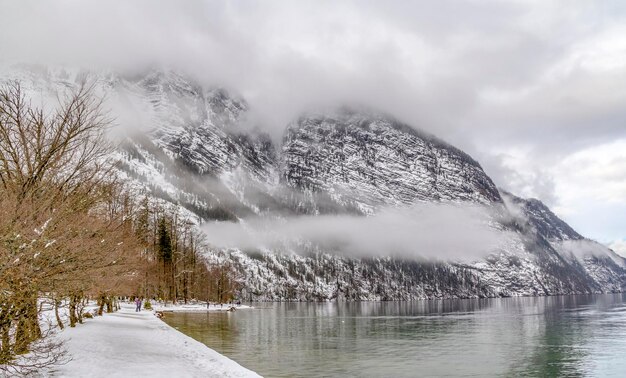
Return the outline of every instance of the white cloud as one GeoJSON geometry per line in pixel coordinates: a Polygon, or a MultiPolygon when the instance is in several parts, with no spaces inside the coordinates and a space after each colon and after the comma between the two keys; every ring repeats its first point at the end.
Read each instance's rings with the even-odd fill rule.
{"type": "Polygon", "coordinates": [[[566,157],[552,169],[556,184],[556,190],[559,194],[560,201],[563,207],[575,207],[578,201],[593,200],[616,204],[626,204],[626,139],[621,139],[616,141],[587,148],[572,154],[566,157]]]}
{"type": "Polygon", "coordinates": [[[554,181],[554,189],[558,196],[558,203],[553,210],[584,235],[599,240],[612,240],[622,237],[626,231],[626,139],[622,139],[612,142],[590,147],[571,154],[552,166],[548,174],[554,181]]]}
{"type": "Polygon", "coordinates": [[[514,236],[491,228],[489,224],[491,214],[489,209],[474,206],[419,204],[409,208],[396,209],[392,208],[383,209],[370,217],[341,215],[291,217],[284,219],[252,219],[242,223],[220,222],[207,223],[202,227],[212,245],[245,249],[267,248],[303,252],[316,248],[326,251],[360,257],[379,256],[381,252],[397,256],[430,259],[451,259],[469,261],[496,251],[510,237],[514,236]]]}
{"type": "Polygon", "coordinates": [[[626,257],[626,239],[620,239],[612,242],[608,244],[609,245],[607,246],[620,255],[624,257],[626,257]]]}

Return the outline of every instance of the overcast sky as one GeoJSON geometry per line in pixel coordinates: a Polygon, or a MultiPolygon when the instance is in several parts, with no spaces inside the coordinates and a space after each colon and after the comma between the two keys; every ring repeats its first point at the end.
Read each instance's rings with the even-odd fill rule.
{"type": "Polygon", "coordinates": [[[281,132],[287,122],[298,113],[311,107],[351,103],[366,104],[390,113],[413,126],[431,132],[472,154],[499,186],[523,196],[534,196],[544,201],[581,233],[605,243],[626,238],[626,1],[388,1],[199,1],[59,0],[52,2],[0,0],[0,60],[113,69],[133,73],[152,67],[167,67],[179,70],[209,84],[219,84],[241,93],[250,103],[258,120],[274,134],[281,132]]]}

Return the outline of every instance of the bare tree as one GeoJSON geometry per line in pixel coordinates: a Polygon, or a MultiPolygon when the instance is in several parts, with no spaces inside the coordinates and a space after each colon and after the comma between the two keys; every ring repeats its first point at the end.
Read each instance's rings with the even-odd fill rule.
{"type": "Polygon", "coordinates": [[[98,298],[99,313],[115,311],[117,295],[135,295],[160,297],[169,301],[212,298],[224,302],[232,298],[238,288],[233,269],[227,266],[212,266],[210,270],[202,257],[203,239],[191,221],[174,208],[165,209],[158,203],[147,198],[137,205],[123,185],[115,180],[114,169],[107,158],[111,149],[104,135],[109,122],[102,110],[101,101],[92,95],[92,87],[83,84],[60,100],[56,110],[48,112],[29,103],[18,82],[0,87],[0,364],[4,370],[26,374],[65,361],[62,347],[50,337],[56,327],[65,327],[59,311],[65,304],[71,328],[83,321],[83,309],[87,297],[98,298]],[[43,299],[55,315],[55,324],[42,324],[40,313],[43,299]]]}
{"type": "MultiPolygon", "coordinates": [[[[58,362],[58,356],[52,352],[57,348],[45,348],[41,346],[49,332],[40,328],[38,299],[54,290],[54,302],[58,304],[58,295],[67,296],[75,302],[90,286],[90,277],[96,272],[119,264],[122,252],[119,245],[121,222],[102,216],[110,197],[110,167],[105,158],[110,151],[104,137],[108,121],[101,110],[101,102],[91,95],[91,87],[84,84],[61,101],[55,112],[47,113],[42,109],[31,106],[18,83],[9,83],[0,89],[0,278],[0,364],[8,366],[17,363],[16,356],[28,353],[34,365],[58,362]]],[[[28,363],[21,357],[20,367],[25,368],[28,363]]]]}

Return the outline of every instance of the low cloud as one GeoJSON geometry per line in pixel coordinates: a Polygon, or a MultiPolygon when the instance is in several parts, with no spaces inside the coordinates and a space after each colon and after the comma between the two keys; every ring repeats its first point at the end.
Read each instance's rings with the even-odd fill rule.
{"type": "Polygon", "coordinates": [[[494,252],[506,239],[512,237],[506,232],[492,228],[489,223],[492,218],[492,212],[483,207],[439,204],[421,204],[406,208],[386,208],[371,216],[336,215],[291,217],[280,219],[264,219],[260,218],[237,223],[222,222],[208,223],[202,226],[212,246],[224,248],[254,249],[265,248],[275,250],[293,251],[300,253],[315,249],[356,257],[385,256],[446,260],[470,261],[494,252]]]}
{"type": "Polygon", "coordinates": [[[582,239],[584,240],[566,240],[554,246],[561,255],[566,256],[569,254],[582,262],[585,259],[590,257],[603,259],[606,258],[610,258],[616,263],[623,267],[626,267],[626,260],[625,260],[609,250],[606,246],[595,241],[582,239]]]}

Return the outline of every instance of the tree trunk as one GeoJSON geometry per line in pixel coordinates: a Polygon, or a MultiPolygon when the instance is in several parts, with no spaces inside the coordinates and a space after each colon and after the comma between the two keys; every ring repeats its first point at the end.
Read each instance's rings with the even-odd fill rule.
{"type": "Polygon", "coordinates": [[[98,303],[98,315],[102,317],[103,313],[105,302],[105,296],[102,294],[99,295],[97,303],[98,303]]]}
{"type": "Polygon", "coordinates": [[[28,347],[30,343],[40,338],[41,336],[41,331],[38,320],[37,302],[36,297],[34,299],[26,297],[24,300],[21,307],[18,312],[15,339],[14,350],[16,354],[22,354],[28,352],[28,347]]]}
{"type": "Polygon", "coordinates": [[[0,365],[6,364],[11,360],[13,356],[11,352],[11,344],[10,331],[12,323],[12,317],[9,309],[4,309],[0,314],[0,338],[1,342],[0,349],[0,365]]]}
{"type": "Polygon", "coordinates": [[[59,314],[59,312],[58,310],[61,303],[59,300],[55,299],[54,300],[54,311],[56,320],[58,325],[60,329],[64,329],[64,326],[59,314]]]}
{"type": "Polygon", "coordinates": [[[75,327],[77,320],[78,320],[76,315],[77,301],[77,296],[73,294],[71,296],[70,294],[69,311],[70,327],[75,327]]]}

